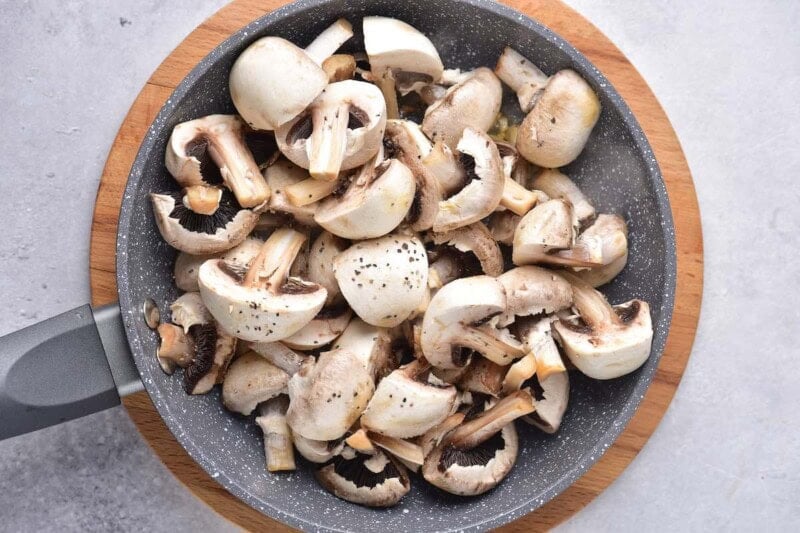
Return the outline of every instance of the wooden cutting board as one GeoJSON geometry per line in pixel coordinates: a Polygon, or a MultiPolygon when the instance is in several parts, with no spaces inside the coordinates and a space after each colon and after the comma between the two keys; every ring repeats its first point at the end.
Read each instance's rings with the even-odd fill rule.
{"type": "MultiPolygon", "coordinates": [[[[703,274],[703,250],[699,211],[691,175],[680,145],[667,117],[649,87],[624,55],[593,25],[559,0],[504,0],[508,5],[536,19],[563,37],[589,58],[613,84],[631,108],[648,137],[663,173],[671,203],[676,235],[678,267],[676,303],[665,351],[654,379],[638,411],[622,435],[593,468],[562,494],[538,510],[502,528],[503,532],[529,532],[549,529],[579,511],[608,486],[634,458],[658,425],[678,386],[688,360],[695,335],[701,302],[703,274]]],[[[285,0],[235,0],[195,29],[164,61],[141,90],[119,131],[109,154],[98,191],[92,227],[90,267],[93,305],[100,305],[117,300],[115,277],[115,245],[118,215],[127,178],[141,141],[153,119],[173,90],[198,61],[225,39],[251,21],[284,4],[285,0]]],[[[251,530],[290,531],[287,527],[259,513],[229,494],[198,466],[171,435],[146,394],[142,392],[124,399],[123,403],[144,437],[175,476],[213,509],[241,527],[251,530]]]]}

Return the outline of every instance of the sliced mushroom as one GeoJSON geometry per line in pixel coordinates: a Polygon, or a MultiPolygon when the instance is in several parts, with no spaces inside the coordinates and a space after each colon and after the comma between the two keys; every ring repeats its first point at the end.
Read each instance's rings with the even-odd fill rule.
{"type": "Polygon", "coordinates": [[[351,459],[340,455],[333,458],[332,462],[318,469],[315,475],[319,483],[327,490],[336,496],[350,502],[372,507],[388,507],[396,504],[410,489],[410,481],[404,467],[388,455],[381,451],[377,451],[373,454],[356,453],[351,459]]]}
{"type": "MultiPolygon", "coordinates": [[[[181,186],[186,187],[213,184],[219,179],[231,190],[242,207],[253,208],[262,204],[270,197],[270,190],[260,171],[256,162],[245,141],[244,124],[240,118],[234,115],[212,115],[179,124],[174,128],[166,149],[165,162],[167,169],[181,186]],[[210,164],[219,167],[211,169],[210,164]]],[[[211,215],[214,211],[203,213],[211,215]]]]}
{"type": "Polygon", "coordinates": [[[443,64],[435,47],[427,37],[412,26],[402,21],[388,17],[368,16],[363,19],[364,44],[373,76],[380,79],[386,71],[391,71],[398,89],[402,95],[428,84],[438,82],[442,76],[443,64]]]}
{"type": "Polygon", "coordinates": [[[286,276],[306,236],[292,229],[279,229],[274,232],[264,244],[248,270],[237,268],[236,264],[216,259],[208,261],[201,266],[199,276],[200,291],[204,303],[223,329],[243,340],[263,342],[281,340],[295,333],[312,320],[322,307],[327,297],[327,291],[318,285],[286,276]]]}
{"type": "Polygon", "coordinates": [[[495,397],[499,396],[502,390],[503,380],[509,367],[499,365],[485,358],[474,358],[467,367],[465,373],[459,378],[458,385],[460,389],[476,393],[485,394],[495,397]]]}
{"type": "Polygon", "coordinates": [[[505,208],[520,216],[524,215],[538,203],[545,201],[550,198],[541,191],[529,190],[526,186],[529,175],[529,163],[518,156],[516,148],[509,143],[496,141],[502,164],[505,179],[503,193],[498,209],[505,208]]]}
{"type": "Polygon", "coordinates": [[[337,181],[325,181],[309,178],[304,180],[287,186],[285,190],[285,194],[290,203],[297,207],[302,207],[317,203],[325,198],[338,191],[343,185],[349,184],[351,177],[348,173],[343,173],[337,181]]]}
{"type": "Polygon", "coordinates": [[[287,346],[280,342],[256,342],[250,344],[249,348],[263,357],[268,361],[282,370],[291,376],[298,372],[302,366],[311,356],[303,355],[296,352],[287,346]]]}
{"type": "Polygon", "coordinates": [[[341,197],[332,196],[322,201],[316,211],[315,222],[330,232],[340,237],[350,239],[365,239],[383,236],[395,229],[405,217],[414,200],[416,184],[414,177],[409,169],[397,159],[390,159],[375,167],[368,164],[363,167],[341,197]]]}
{"type": "Polygon", "coordinates": [[[529,352],[527,355],[521,358],[508,367],[506,374],[503,379],[502,388],[502,392],[506,394],[521,389],[526,381],[533,377],[537,370],[537,360],[534,352],[529,352]]]}
{"type": "Polygon", "coordinates": [[[451,385],[439,386],[430,384],[427,380],[428,366],[416,361],[394,371],[380,381],[371,400],[361,418],[362,427],[387,436],[399,438],[407,438],[421,435],[433,427],[439,424],[457,408],[457,389],[451,385]]]}
{"type": "Polygon", "coordinates": [[[480,132],[486,132],[491,128],[500,109],[502,97],[502,88],[499,80],[490,69],[482,67],[472,72],[466,79],[449,88],[444,97],[428,107],[421,127],[426,135],[435,142],[441,140],[453,149],[462,137],[465,129],[469,127],[480,132]]]}
{"type": "Polygon", "coordinates": [[[326,181],[333,181],[338,177],[340,171],[352,169],[367,163],[380,149],[386,123],[386,106],[380,90],[372,84],[353,80],[346,80],[328,85],[303,113],[276,129],[276,139],[281,152],[294,163],[309,170],[312,177],[326,181]]]}
{"type": "Polygon", "coordinates": [[[600,241],[602,250],[602,266],[589,269],[579,270],[576,275],[594,287],[599,287],[613,280],[626,266],[628,255],[627,226],[624,219],[618,215],[600,214],[593,223],[577,239],[577,245],[587,245],[591,240],[600,241]]]}
{"type": "Polygon", "coordinates": [[[258,221],[259,216],[256,211],[242,208],[229,191],[223,191],[218,208],[212,215],[203,215],[195,212],[185,206],[180,193],[166,193],[150,195],[156,222],[161,235],[170,246],[186,253],[198,255],[219,253],[230,249],[241,243],[253,229],[258,221]]]}
{"type": "Polygon", "coordinates": [[[459,192],[448,198],[439,202],[433,229],[438,232],[446,231],[471,224],[489,215],[498,206],[503,194],[505,180],[499,153],[495,144],[485,133],[468,126],[463,131],[463,135],[458,142],[457,149],[466,172],[468,182],[459,192]]]}
{"type": "Polygon", "coordinates": [[[176,286],[180,289],[187,292],[199,292],[198,278],[200,266],[206,261],[218,257],[227,261],[238,263],[244,266],[248,266],[250,262],[257,254],[263,244],[262,240],[252,237],[248,237],[239,244],[221,255],[205,255],[199,256],[181,252],[177,256],[174,269],[174,277],[176,286]]]}
{"type": "Polygon", "coordinates": [[[445,442],[457,449],[470,449],[482,443],[519,417],[532,413],[535,409],[532,396],[528,391],[520,390],[509,394],[495,403],[486,404],[488,408],[473,418],[467,420],[446,437],[445,442]]]}
{"type": "Polygon", "coordinates": [[[358,318],[354,318],[333,345],[333,349],[344,349],[351,353],[360,361],[376,384],[397,367],[399,362],[392,349],[392,340],[388,329],[370,325],[358,318]]]}
{"type": "Polygon", "coordinates": [[[426,156],[423,156],[422,162],[433,174],[438,180],[441,190],[445,194],[453,194],[463,187],[467,179],[466,171],[451,148],[443,142],[439,141],[434,144],[426,156]]]}
{"type": "Polygon", "coordinates": [[[335,276],[343,295],[354,312],[367,323],[383,327],[393,327],[406,320],[426,296],[428,268],[427,256],[423,243],[416,237],[394,233],[381,238],[364,241],[355,244],[337,256],[334,262],[335,276]]]}
{"type": "Polygon", "coordinates": [[[435,366],[446,369],[452,369],[462,367],[468,364],[473,350],[501,366],[509,365],[514,359],[525,355],[520,343],[485,322],[505,311],[507,303],[503,285],[495,278],[487,276],[475,276],[456,280],[442,287],[433,297],[423,320],[421,338],[421,346],[426,359],[435,366]]]}
{"type": "Polygon", "coordinates": [[[273,130],[300,114],[328,85],[328,77],[321,67],[322,63],[353,35],[351,24],[342,18],[324,31],[304,50],[284,39],[272,36],[262,38],[249,45],[236,60],[231,70],[229,81],[231,97],[238,112],[254,129],[273,130]]]}
{"type": "Polygon", "coordinates": [[[551,198],[567,200],[572,204],[575,215],[582,228],[588,225],[595,217],[596,211],[588,199],[579,188],[568,176],[557,170],[553,169],[543,169],[534,179],[532,185],[534,188],[543,192],[551,198]]]}
{"type": "Polygon", "coordinates": [[[567,200],[552,199],[538,205],[522,218],[515,230],[512,259],[515,264],[522,265],[539,263],[586,267],[600,266],[602,262],[602,243],[597,239],[586,239],[576,246],[575,239],[577,222],[571,205],[567,200]]]}
{"type": "Polygon", "coordinates": [[[440,424],[431,429],[417,439],[422,449],[424,457],[427,457],[442,441],[447,435],[464,421],[466,413],[460,411],[450,415],[440,424]]]}
{"type": "Polygon", "coordinates": [[[416,471],[424,462],[424,457],[421,446],[406,440],[377,433],[370,431],[367,434],[371,442],[386,451],[399,460],[411,470],[416,471]]]}
{"type": "Polygon", "coordinates": [[[561,318],[554,326],[558,339],[568,358],[581,372],[594,379],[611,379],[628,374],[639,368],[646,361],[650,354],[653,332],[649,306],[646,302],[637,299],[612,307],[601,293],[576,276],[566,272],[561,275],[572,284],[574,296],[574,306],[579,316],[575,318],[561,318]]]}
{"type": "Polygon", "coordinates": [[[488,229],[482,222],[478,222],[446,232],[433,234],[433,243],[438,244],[448,244],[463,252],[472,252],[477,258],[484,273],[495,278],[503,273],[503,259],[502,254],[496,242],[488,229]]]}
{"type": "Polygon", "coordinates": [[[262,430],[264,437],[264,445],[267,471],[271,472],[284,471],[292,471],[296,469],[291,431],[286,421],[285,413],[288,408],[288,398],[284,395],[280,395],[261,404],[258,410],[259,416],[255,419],[256,423],[262,430]]]}
{"type": "Polygon", "coordinates": [[[562,70],[549,78],[529,61],[510,48],[506,48],[498,61],[496,72],[504,82],[517,92],[521,106],[527,115],[519,127],[516,145],[521,155],[534,164],[547,168],[555,168],[564,166],[575,160],[583,149],[600,115],[601,109],[599,99],[587,82],[573,70],[562,70]]]}
{"type": "Polygon", "coordinates": [[[327,292],[326,306],[344,301],[335,276],[333,266],[335,258],[342,252],[347,249],[347,242],[330,232],[324,231],[313,242],[310,249],[308,263],[308,277],[309,281],[316,283],[325,288],[327,292]]]}
{"type": "Polygon", "coordinates": [[[191,364],[184,369],[183,380],[184,390],[189,394],[204,394],[210,391],[216,383],[220,383],[226,374],[230,362],[235,352],[237,342],[236,338],[226,334],[211,322],[210,324],[196,324],[189,328],[189,336],[194,347],[194,354],[191,364]]]}
{"type": "Polygon", "coordinates": [[[507,325],[514,321],[514,317],[554,313],[569,308],[572,304],[572,287],[566,280],[553,271],[534,266],[525,266],[512,269],[497,277],[505,289],[507,300],[507,309],[499,321],[499,325],[507,325]]]}
{"type": "Polygon", "coordinates": [[[281,340],[285,345],[291,348],[299,350],[314,350],[328,345],[336,339],[346,328],[352,316],[352,311],[348,306],[325,307],[307,324],[294,334],[281,340]]]}
{"type": "Polygon", "coordinates": [[[310,178],[306,170],[285,159],[281,158],[265,169],[263,174],[272,192],[269,202],[269,209],[275,212],[291,214],[300,224],[309,225],[314,225],[314,216],[317,206],[314,204],[298,206],[292,203],[286,193],[287,188],[310,178]]]}
{"type": "Polygon", "coordinates": [[[536,374],[539,381],[547,380],[551,375],[568,372],[559,354],[558,349],[553,338],[551,325],[554,319],[547,317],[543,317],[538,319],[528,320],[522,323],[518,329],[521,338],[530,352],[534,354],[536,361],[536,374]]]}
{"type": "Polygon", "coordinates": [[[290,380],[288,386],[290,405],[287,415],[287,420],[293,432],[309,439],[327,441],[341,438],[359,417],[366,407],[375,389],[372,378],[360,360],[348,350],[340,349],[321,353],[317,362],[307,361],[290,380]]]}
{"type": "Polygon", "coordinates": [[[222,388],[222,401],[227,409],[248,416],[259,404],[286,392],[289,375],[257,353],[250,351],[238,357],[230,364],[222,388]]]}

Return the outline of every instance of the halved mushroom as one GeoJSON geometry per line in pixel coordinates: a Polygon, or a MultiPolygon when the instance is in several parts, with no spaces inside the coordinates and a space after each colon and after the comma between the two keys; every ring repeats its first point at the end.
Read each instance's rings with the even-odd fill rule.
{"type": "Polygon", "coordinates": [[[291,214],[301,225],[313,225],[317,204],[298,206],[291,202],[286,193],[287,188],[310,178],[306,170],[285,159],[281,158],[265,169],[263,174],[272,192],[269,201],[269,209],[275,212],[291,214]]]}
{"type": "Polygon", "coordinates": [[[475,70],[463,81],[449,88],[443,98],[435,102],[427,108],[421,128],[432,141],[442,141],[453,149],[462,137],[465,129],[469,128],[484,133],[491,128],[500,109],[502,97],[502,88],[499,80],[490,69],[482,67],[475,70]]]}
{"type": "Polygon", "coordinates": [[[322,201],[317,210],[314,218],[317,223],[330,232],[340,237],[350,239],[365,239],[383,236],[395,229],[403,220],[414,200],[416,186],[414,177],[409,169],[397,159],[388,159],[376,167],[370,164],[365,165],[351,182],[342,196],[331,196],[322,201]]]}
{"type": "Polygon", "coordinates": [[[580,316],[573,318],[561,318],[554,326],[559,341],[569,359],[581,372],[594,379],[611,379],[628,374],[639,368],[646,361],[650,354],[653,332],[649,306],[646,302],[637,299],[612,307],[601,293],[573,274],[564,272],[562,276],[569,281],[573,288],[574,306],[580,316]]]}
{"type": "Polygon", "coordinates": [[[509,270],[497,278],[505,289],[507,301],[507,308],[499,322],[500,325],[507,325],[514,321],[514,316],[528,316],[542,314],[550,314],[569,308],[572,304],[572,286],[556,272],[535,266],[524,266],[509,270]]]}
{"type": "Polygon", "coordinates": [[[587,82],[573,70],[561,70],[549,78],[520,54],[507,47],[499,59],[496,69],[498,76],[518,94],[521,106],[527,115],[519,127],[516,145],[521,155],[534,164],[548,168],[562,167],[575,160],[583,149],[600,115],[601,109],[599,99],[587,82]]]}
{"type": "Polygon", "coordinates": [[[433,234],[433,243],[438,244],[448,244],[463,252],[472,252],[477,258],[484,273],[490,276],[496,277],[503,273],[503,259],[502,254],[496,242],[488,229],[481,221],[449,231],[433,234]]]}
{"type": "Polygon", "coordinates": [[[447,195],[455,193],[463,187],[467,179],[466,171],[451,148],[443,142],[439,141],[434,144],[425,156],[423,156],[422,162],[438,180],[442,192],[447,195]]]}
{"type": "Polygon", "coordinates": [[[381,434],[398,438],[407,438],[421,435],[433,427],[439,424],[457,409],[457,389],[451,385],[439,386],[430,384],[427,379],[429,366],[415,361],[394,371],[380,381],[368,405],[361,418],[362,427],[381,434]]]}
{"type": "Polygon", "coordinates": [[[200,266],[206,261],[218,257],[227,261],[238,263],[244,266],[249,266],[250,261],[255,257],[263,244],[262,240],[252,237],[248,237],[239,244],[221,255],[205,255],[199,256],[181,252],[177,256],[174,268],[174,277],[176,286],[180,289],[187,292],[199,292],[198,278],[200,266]]]}
{"type": "Polygon", "coordinates": [[[324,488],[336,496],[350,502],[372,507],[388,507],[396,504],[410,489],[410,481],[404,467],[394,459],[380,450],[372,454],[354,453],[351,458],[341,455],[334,457],[330,463],[318,469],[315,474],[318,481],[324,488]]]}
{"type": "Polygon", "coordinates": [[[452,196],[439,202],[436,216],[433,226],[434,231],[441,232],[472,224],[492,213],[499,204],[503,194],[505,180],[499,153],[496,145],[485,133],[468,126],[463,131],[463,135],[458,142],[457,149],[466,172],[468,182],[461,190],[452,196]]]}
{"type": "Polygon", "coordinates": [[[302,366],[311,356],[300,354],[280,342],[256,342],[249,344],[249,348],[263,357],[268,361],[282,370],[291,376],[298,372],[302,366]]]}
{"type": "Polygon", "coordinates": [[[150,196],[157,226],[163,238],[170,246],[184,252],[196,255],[213,254],[229,250],[242,242],[254,228],[260,216],[255,210],[242,208],[230,192],[223,190],[218,207],[212,215],[203,215],[195,212],[185,206],[180,193],[152,193],[150,196]]]}
{"type": "Polygon", "coordinates": [[[286,392],[289,375],[260,355],[251,350],[237,358],[231,363],[223,382],[222,393],[222,401],[227,409],[248,416],[259,404],[286,392]]]}
{"type": "MultiPolygon", "coordinates": [[[[165,163],[168,170],[179,184],[184,187],[207,185],[209,179],[214,183],[218,177],[231,190],[242,207],[253,208],[262,204],[269,198],[270,190],[245,142],[244,122],[236,115],[210,115],[205,117],[179,124],[174,128],[166,149],[165,163]],[[209,168],[212,163],[219,170],[209,168]],[[207,155],[213,160],[208,162],[207,155]]],[[[213,210],[202,214],[213,214],[213,210]]]]}
{"type": "Polygon", "coordinates": [[[276,129],[276,139],[281,152],[294,163],[309,170],[312,177],[326,181],[333,181],[338,177],[340,171],[355,168],[367,163],[380,149],[386,123],[386,106],[380,90],[372,84],[353,80],[346,80],[328,85],[303,113],[276,129]]]}
{"type": "Polygon", "coordinates": [[[249,45],[236,60],[231,70],[229,81],[231,97],[238,112],[254,129],[273,130],[300,114],[328,85],[328,76],[321,67],[322,63],[353,35],[351,24],[342,18],[324,31],[304,50],[284,39],[272,36],[262,38],[249,45]]]}
{"type": "Polygon", "coordinates": [[[291,348],[299,350],[313,350],[326,346],[335,340],[345,329],[349,323],[352,316],[352,310],[345,305],[324,308],[307,324],[294,334],[281,340],[285,345],[291,348]]]}
{"type": "Polygon", "coordinates": [[[539,263],[586,267],[600,266],[602,262],[602,247],[599,239],[587,239],[576,245],[577,222],[571,205],[567,200],[552,199],[538,205],[522,218],[515,230],[512,259],[515,264],[522,265],[539,263]]]}
{"type": "Polygon", "coordinates": [[[290,228],[276,230],[268,239],[248,270],[232,263],[217,259],[207,261],[200,267],[199,280],[200,291],[204,303],[223,329],[243,340],[263,342],[281,340],[294,334],[314,318],[323,306],[328,292],[321,286],[296,278],[286,276],[306,236],[290,228]]]}
{"type": "Polygon", "coordinates": [[[594,208],[588,199],[577,185],[566,175],[555,169],[543,169],[534,179],[532,185],[534,188],[543,192],[553,199],[561,199],[569,201],[573,207],[574,213],[581,227],[586,227],[594,218],[596,213],[594,208]]]}
{"type": "Polygon", "coordinates": [[[447,369],[463,367],[469,363],[473,349],[500,366],[505,366],[525,354],[520,343],[502,331],[485,322],[505,311],[507,304],[505,291],[502,284],[495,278],[487,276],[475,276],[456,280],[444,286],[434,295],[423,319],[421,338],[421,346],[426,359],[436,367],[447,369]]]}
{"type": "Polygon", "coordinates": [[[292,471],[296,469],[291,431],[286,421],[285,413],[288,408],[288,396],[280,395],[260,405],[258,411],[259,415],[255,420],[256,424],[260,427],[264,435],[264,445],[267,471],[271,472],[282,471],[292,471]]]}
{"type": "Polygon", "coordinates": [[[308,360],[289,381],[288,388],[290,400],[290,406],[287,415],[287,420],[293,432],[308,439],[326,441],[337,439],[343,436],[365,409],[375,389],[372,378],[360,360],[348,350],[339,349],[322,353],[316,362],[308,360]]]}
{"type": "Polygon", "coordinates": [[[332,305],[343,300],[334,272],[333,265],[335,258],[342,252],[347,249],[347,242],[330,232],[324,231],[313,242],[309,251],[308,266],[308,280],[318,284],[326,289],[327,293],[326,305],[332,305]]]}
{"type": "Polygon", "coordinates": [[[459,495],[470,496],[481,494],[496,486],[510,471],[516,460],[518,449],[518,437],[512,420],[534,411],[531,395],[525,391],[518,391],[499,401],[491,407],[474,418],[467,420],[450,433],[426,457],[422,470],[423,477],[432,484],[448,492],[459,495]]]}
{"type": "Polygon", "coordinates": [[[192,341],[194,352],[192,362],[184,370],[183,379],[184,390],[189,394],[204,394],[210,391],[214,385],[221,382],[225,376],[236,349],[237,339],[220,330],[216,325],[211,323],[191,325],[188,336],[192,341]]]}
{"type": "Polygon", "coordinates": [[[381,238],[358,242],[337,256],[334,262],[335,276],[343,295],[354,312],[367,323],[383,327],[393,327],[406,320],[426,296],[428,268],[427,255],[423,244],[417,237],[394,233],[381,238]]]}
{"type": "Polygon", "coordinates": [[[624,268],[627,262],[628,255],[627,226],[624,219],[618,215],[600,214],[596,219],[577,239],[577,244],[587,243],[592,240],[600,240],[602,251],[602,266],[589,269],[582,269],[576,272],[576,275],[594,287],[599,287],[613,280],[624,268]]]}
{"type": "Polygon", "coordinates": [[[333,346],[333,350],[344,349],[351,353],[360,361],[376,384],[380,381],[397,367],[399,362],[392,349],[392,339],[388,329],[371,325],[358,318],[354,318],[335,342],[333,346]]]}

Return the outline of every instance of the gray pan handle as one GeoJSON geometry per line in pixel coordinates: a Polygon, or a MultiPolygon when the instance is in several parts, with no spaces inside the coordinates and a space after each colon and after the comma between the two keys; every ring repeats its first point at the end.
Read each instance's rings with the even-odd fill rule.
{"type": "Polygon", "coordinates": [[[0,440],[57,424],[118,405],[122,396],[143,389],[129,350],[121,319],[119,307],[116,303],[93,310],[88,304],[0,338],[0,440]]]}

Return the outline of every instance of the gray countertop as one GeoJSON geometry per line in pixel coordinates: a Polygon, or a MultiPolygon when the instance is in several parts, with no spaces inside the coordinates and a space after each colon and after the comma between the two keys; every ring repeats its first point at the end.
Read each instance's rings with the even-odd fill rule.
{"type": "MultiPolygon", "coordinates": [[[[795,363],[800,357],[800,237],[800,9],[794,0],[755,3],[741,0],[676,1],[606,0],[567,0],[617,44],[648,81],[672,120],[692,169],[702,211],[706,273],[702,317],[692,357],[671,408],[641,454],[603,494],[560,528],[565,531],[728,530],[800,530],[800,397],[795,363]]],[[[28,0],[4,3],[0,25],[0,215],[4,230],[0,239],[0,335],[89,301],[89,232],[96,189],[106,154],[132,100],[155,67],[195,26],[225,3],[221,0],[99,2],[28,0]]],[[[148,448],[122,407],[0,443],[0,531],[223,530],[234,528],[181,486],[148,448]]]]}

